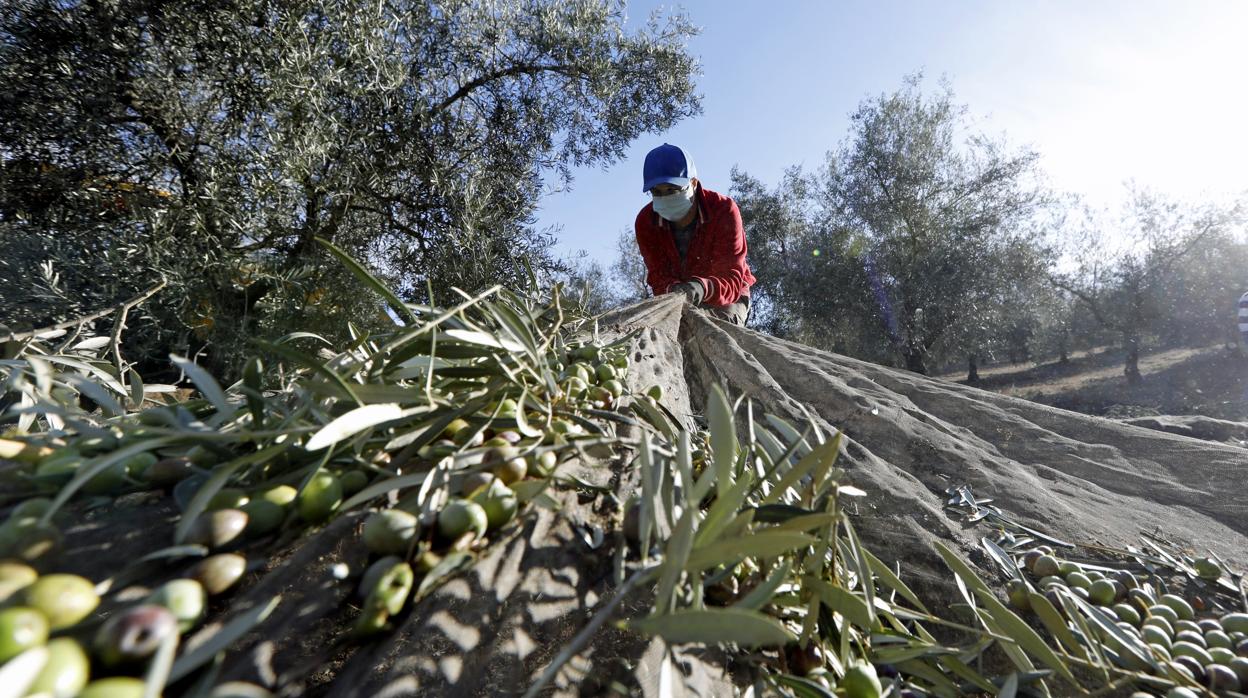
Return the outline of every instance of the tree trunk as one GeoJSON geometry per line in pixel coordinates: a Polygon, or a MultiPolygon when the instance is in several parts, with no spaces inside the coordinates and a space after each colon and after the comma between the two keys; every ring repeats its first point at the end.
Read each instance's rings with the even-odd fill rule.
{"type": "Polygon", "coordinates": [[[907,370],[924,375],[928,373],[925,361],[925,353],[921,348],[910,346],[905,348],[904,353],[905,362],[907,370]]]}
{"type": "Polygon", "coordinates": [[[967,383],[973,383],[978,382],[980,378],[978,371],[978,359],[977,354],[971,352],[968,356],[968,366],[967,383]]]}
{"type": "Polygon", "coordinates": [[[1139,384],[1142,380],[1138,365],[1139,359],[1139,338],[1132,334],[1124,334],[1124,345],[1126,350],[1126,354],[1124,368],[1124,374],[1129,385],[1134,385],[1139,384]]]}

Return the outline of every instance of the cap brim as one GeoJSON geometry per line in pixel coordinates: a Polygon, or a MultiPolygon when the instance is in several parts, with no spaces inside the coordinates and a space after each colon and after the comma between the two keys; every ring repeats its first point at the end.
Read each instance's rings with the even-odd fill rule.
{"type": "Polygon", "coordinates": [[[654,178],[644,182],[643,193],[649,192],[654,187],[661,184],[672,184],[682,187],[687,186],[690,182],[692,178],[682,177],[674,177],[667,176],[654,178]]]}

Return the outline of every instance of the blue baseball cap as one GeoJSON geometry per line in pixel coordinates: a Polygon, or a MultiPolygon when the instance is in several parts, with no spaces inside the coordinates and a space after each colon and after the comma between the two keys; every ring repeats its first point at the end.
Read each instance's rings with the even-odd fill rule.
{"type": "Polygon", "coordinates": [[[697,175],[693,159],[685,150],[677,146],[666,143],[651,150],[645,158],[643,169],[644,186],[643,193],[649,191],[655,186],[666,183],[684,187],[697,175]]]}

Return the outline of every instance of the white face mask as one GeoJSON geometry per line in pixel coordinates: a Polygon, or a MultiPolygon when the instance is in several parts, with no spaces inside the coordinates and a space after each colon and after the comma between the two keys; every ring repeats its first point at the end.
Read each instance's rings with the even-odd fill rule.
{"type": "Polygon", "coordinates": [[[694,187],[690,185],[675,193],[664,196],[653,196],[653,210],[664,219],[670,221],[678,221],[685,217],[693,206],[694,187]]]}

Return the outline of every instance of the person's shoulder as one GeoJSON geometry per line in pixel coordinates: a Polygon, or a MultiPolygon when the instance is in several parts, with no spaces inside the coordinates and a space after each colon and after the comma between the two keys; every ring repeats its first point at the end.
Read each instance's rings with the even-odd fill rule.
{"type": "Polygon", "coordinates": [[[653,235],[660,227],[657,214],[653,212],[653,205],[648,203],[640,209],[636,217],[634,229],[636,234],[641,235],[653,235]]]}
{"type": "Polygon", "coordinates": [[[702,201],[703,205],[709,208],[728,208],[735,207],[737,203],[730,197],[702,186],[701,191],[702,201]]]}

